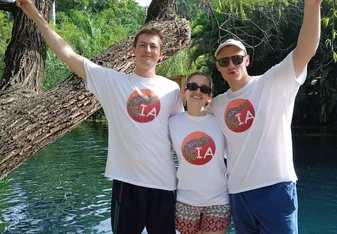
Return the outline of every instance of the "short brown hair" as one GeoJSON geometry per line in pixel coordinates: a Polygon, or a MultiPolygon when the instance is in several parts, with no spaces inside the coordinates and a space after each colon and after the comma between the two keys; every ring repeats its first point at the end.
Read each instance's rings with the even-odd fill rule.
{"type": "Polygon", "coordinates": [[[155,35],[159,37],[160,40],[160,44],[159,44],[161,51],[163,48],[164,43],[163,41],[163,37],[162,33],[157,29],[155,28],[145,28],[141,29],[141,30],[137,32],[136,37],[135,35],[133,46],[136,47],[138,40],[139,36],[143,34],[151,35],[155,35]]]}

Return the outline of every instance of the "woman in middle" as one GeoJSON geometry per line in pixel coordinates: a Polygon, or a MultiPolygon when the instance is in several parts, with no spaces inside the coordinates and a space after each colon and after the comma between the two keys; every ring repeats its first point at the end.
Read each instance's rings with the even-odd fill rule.
{"type": "Polygon", "coordinates": [[[224,161],[225,153],[225,139],[215,116],[205,112],[204,107],[212,99],[212,79],[204,73],[196,72],[187,77],[185,89],[181,93],[187,104],[187,111],[178,115],[171,117],[169,121],[169,127],[173,149],[178,157],[179,165],[177,172],[177,176],[178,182],[177,186],[176,221],[176,229],[182,234],[225,234],[227,229],[230,224],[231,218],[227,185],[227,169],[224,161]]]}

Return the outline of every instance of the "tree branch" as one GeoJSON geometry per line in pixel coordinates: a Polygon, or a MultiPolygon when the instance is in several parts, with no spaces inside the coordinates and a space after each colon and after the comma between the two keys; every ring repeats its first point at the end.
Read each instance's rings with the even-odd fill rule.
{"type": "MultiPolygon", "coordinates": [[[[79,124],[100,108],[98,101],[91,93],[85,90],[83,81],[73,73],[68,79],[53,89],[46,93],[37,94],[18,89],[17,91],[9,93],[0,93],[0,180],[27,159],[46,146],[77,126],[79,124]]],[[[190,31],[188,21],[184,19],[178,19],[176,20],[161,22],[154,21],[143,27],[154,27],[161,31],[166,39],[165,41],[163,61],[177,53],[188,45],[190,40],[190,31]]],[[[132,50],[134,34],[129,37],[112,46],[106,51],[92,60],[96,63],[122,72],[129,73],[133,72],[135,65],[135,60],[132,50]]]]}

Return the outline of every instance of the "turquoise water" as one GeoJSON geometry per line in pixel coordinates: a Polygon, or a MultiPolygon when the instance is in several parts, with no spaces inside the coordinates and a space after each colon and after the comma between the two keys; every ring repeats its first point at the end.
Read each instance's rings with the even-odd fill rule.
{"type": "MultiPolygon", "coordinates": [[[[39,233],[65,233],[69,234],[80,233],[111,233],[110,222],[110,207],[111,183],[104,178],[104,173],[107,150],[107,129],[105,124],[84,123],[28,160],[8,176],[11,180],[7,189],[0,191],[0,233],[6,234],[39,233]]],[[[298,185],[299,205],[299,234],[328,234],[337,233],[337,136],[311,137],[294,137],[295,166],[299,179],[298,185]]],[[[227,233],[231,234],[235,233],[232,227],[227,233]]]]}
{"type": "Polygon", "coordinates": [[[299,179],[298,184],[299,208],[299,219],[300,233],[307,234],[337,234],[337,136],[327,136],[321,137],[317,136],[315,137],[295,137],[294,141],[295,167],[299,179]]]}

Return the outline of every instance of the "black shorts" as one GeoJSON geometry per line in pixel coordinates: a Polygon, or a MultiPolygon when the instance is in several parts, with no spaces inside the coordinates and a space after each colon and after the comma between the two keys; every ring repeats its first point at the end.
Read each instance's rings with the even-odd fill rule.
{"type": "Polygon", "coordinates": [[[138,186],[115,180],[114,179],[112,189],[111,212],[111,221],[112,229],[114,234],[141,234],[145,226],[148,234],[176,234],[174,216],[175,208],[175,192],[138,186]]]}

